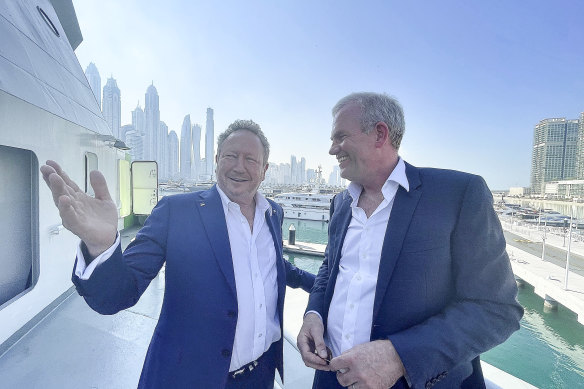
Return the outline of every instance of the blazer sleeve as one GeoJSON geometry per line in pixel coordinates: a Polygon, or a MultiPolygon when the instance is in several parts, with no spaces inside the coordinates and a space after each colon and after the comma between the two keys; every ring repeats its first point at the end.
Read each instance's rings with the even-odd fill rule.
{"type": "MultiPolygon", "coordinates": [[[[286,285],[292,288],[301,288],[309,294],[313,286],[315,278],[315,275],[311,273],[298,268],[288,261],[289,260],[284,259],[285,268],[286,274],[286,285]]],[[[273,207],[277,210],[277,214],[280,221],[280,231],[283,225],[283,210],[277,203],[271,202],[272,207],[273,207]]],[[[283,246],[283,242],[280,242],[281,246],[283,246]]]]}
{"type": "Polygon", "coordinates": [[[147,219],[144,225],[130,244],[123,253],[119,245],[112,256],[96,268],[88,280],[81,280],[73,273],[72,280],[76,287],[78,292],[92,309],[102,314],[114,314],[122,310],[135,305],[152,280],[158,273],[164,263],[169,216],[169,205],[166,198],[162,198],[147,219]]]}
{"type": "Polygon", "coordinates": [[[519,322],[523,313],[523,309],[516,300],[517,289],[509,259],[505,250],[506,244],[501,226],[492,206],[492,196],[483,179],[478,176],[471,176],[466,187],[458,218],[451,240],[452,269],[454,286],[454,299],[442,312],[429,318],[417,325],[389,336],[403,363],[413,388],[423,388],[426,382],[433,377],[447,374],[448,370],[465,361],[471,361],[481,353],[501,343],[519,328],[519,322]]]}

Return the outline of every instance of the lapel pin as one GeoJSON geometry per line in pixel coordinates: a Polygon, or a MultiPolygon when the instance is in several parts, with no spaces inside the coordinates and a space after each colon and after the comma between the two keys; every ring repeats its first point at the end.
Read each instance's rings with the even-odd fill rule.
{"type": "Polygon", "coordinates": [[[201,207],[206,205],[205,204],[203,201],[201,204],[200,202],[200,205],[201,207]]]}

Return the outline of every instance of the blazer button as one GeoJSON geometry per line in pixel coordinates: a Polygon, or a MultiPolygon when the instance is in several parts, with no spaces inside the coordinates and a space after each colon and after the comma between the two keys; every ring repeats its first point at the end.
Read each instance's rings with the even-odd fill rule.
{"type": "Polygon", "coordinates": [[[235,311],[231,310],[230,309],[227,313],[228,317],[233,318],[237,315],[236,314],[235,311]]]}
{"type": "Polygon", "coordinates": [[[227,349],[223,349],[222,351],[222,355],[225,357],[230,357],[231,355],[231,351],[227,349]]]}

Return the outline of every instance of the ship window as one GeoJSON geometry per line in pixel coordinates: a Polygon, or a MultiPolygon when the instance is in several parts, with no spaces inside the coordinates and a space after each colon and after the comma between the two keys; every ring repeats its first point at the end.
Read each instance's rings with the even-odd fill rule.
{"type": "Polygon", "coordinates": [[[37,6],[37,9],[43,19],[48,26],[57,37],[60,37],[60,35],[58,31],[55,26],[51,20],[45,12],[41,7],[37,6]]]}
{"type": "Polygon", "coordinates": [[[90,152],[86,152],[85,155],[85,193],[91,196],[94,196],[94,192],[92,187],[90,183],[90,172],[94,170],[98,170],[98,158],[96,154],[90,152]]]}
{"type": "Polygon", "coordinates": [[[39,273],[38,212],[38,160],[32,151],[0,145],[0,183],[0,214],[0,310],[33,288],[38,281],[39,273]]]}

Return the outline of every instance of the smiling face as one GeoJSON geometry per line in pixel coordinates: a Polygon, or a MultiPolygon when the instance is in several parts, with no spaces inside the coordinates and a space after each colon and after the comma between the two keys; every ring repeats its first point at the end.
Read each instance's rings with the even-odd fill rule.
{"type": "Polygon", "coordinates": [[[217,184],[230,200],[241,205],[247,205],[251,204],[259,186],[265,177],[265,173],[268,167],[267,161],[263,162],[264,156],[264,150],[260,139],[252,132],[245,130],[238,130],[229,135],[223,142],[216,158],[216,164],[217,184]]]}
{"type": "Polygon", "coordinates": [[[349,104],[340,110],[335,116],[333,120],[333,128],[331,134],[331,138],[332,144],[328,154],[335,155],[339,164],[341,177],[360,184],[367,180],[374,166],[375,145],[376,135],[374,130],[368,134],[362,133],[360,120],[361,114],[361,108],[355,104],[349,104]]]}

